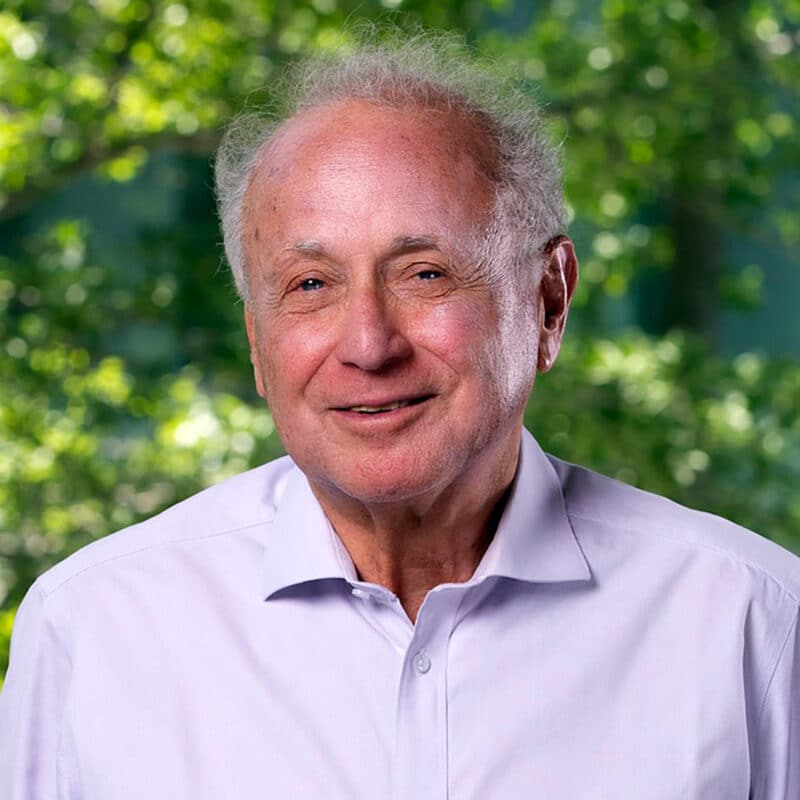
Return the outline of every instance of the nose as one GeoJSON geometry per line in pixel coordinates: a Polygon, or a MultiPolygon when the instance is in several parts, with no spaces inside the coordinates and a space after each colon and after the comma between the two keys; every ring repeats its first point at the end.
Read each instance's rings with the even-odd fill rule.
{"type": "Polygon", "coordinates": [[[412,347],[403,330],[398,315],[391,310],[375,286],[354,291],[343,309],[336,351],[336,355],[341,363],[369,371],[378,371],[406,358],[411,354],[412,347]]]}

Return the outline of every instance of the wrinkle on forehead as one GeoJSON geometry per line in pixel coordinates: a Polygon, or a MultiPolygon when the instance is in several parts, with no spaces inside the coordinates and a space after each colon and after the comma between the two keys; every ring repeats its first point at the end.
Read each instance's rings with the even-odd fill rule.
{"type": "MultiPolygon", "coordinates": [[[[465,126],[462,116],[451,111],[390,108],[358,100],[307,110],[288,120],[266,147],[252,178],[245,202],[244,248],[251,280],[258,284],[274,267],[280,253],[300,241],[317,241],[336,262],[340,245],[353,256],[363,245],[371,249],[371,257],[379,257],[394,245],[398,236],[436,238],[441,251],[483,271],[495,271],[485,258],[485,237],[494,201],[494,189],[482,171],[477,154],[486,155],[488,146],[473,122],[465,126]],[[382,229],[377,239],[368,232],[382,229]]],[[[504,277],[498,274],[489,279],[493,283],[504,277]]]]}
{"type": "Polygon", "coordinates": [[[256,210],[268,212],[270,196],[274,204],[278,197],[269,190],[298,169],[314,167],[333,151],[358,155],[364,170],[381,168],[382,159],[381,147],[364,134],[369,126],[390,127],[389,136],[397,140],[397,152],[405,156],[410,172],[423,173],[428,181],[446,175],[461,174],[464,183],[477,184],[483,190],[458,199],[473,204],[477,201],[486,208],[494,198],[491,180],[495,171],[494,145],[472,120],[458,110],[415,107],[399,108],[378,105],[365,100],[342,101],[303,111],[286,121],[266,145],[251,180],[246,199],[246,213],[248,217],[256,210]]]}

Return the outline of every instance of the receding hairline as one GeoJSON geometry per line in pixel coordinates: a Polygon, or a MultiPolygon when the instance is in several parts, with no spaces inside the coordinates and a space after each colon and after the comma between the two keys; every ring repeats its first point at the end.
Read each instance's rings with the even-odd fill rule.
{"type": "MultiPolygon", "coordinates": [[[[308,144],[319,144],[319,139],[327,134],[331,141],[345,141],[350,137],[348,133],[337,134],[330,116],[338,107],[349,106],[348,113],[361,106],[375,110],[389,117],[411,113],[416,124],[422,122],[421,116],[431,109],[419,103],[407,102],[403,108],[362,98],[342,98],[302,109],[280,123],[257,151],[256,159],[248,180],[244,198],[244,232],[251,228],[255,209],[264,201],[255,194],[262,191],[264,184],[280,181],[291,172],[294,160],[308,144]],[[296,131],[297,123],[304,124],[311,123],[311,129],[296,131]],[[321,121],[316,126],[314,117],[321,121]]],[[[490,219],[496,186],[491,151],[495,146],[494,142],[463,109],[442,106],[432,109],[435,114],[436,132],[445,143],[441,161],[442,169],[466,157],[474,169],[476,179],[480,181],[484,189],[485,208],[483,212],[487,225],[490,219]]],[[[427,157],[431,157],[430,146],[431,138],[418,141],[420,151],[428,149],[427,157]]],[[[459,198],[458,202],[475,202],[459,198]]],[[[248,269],[246,256],[244,267],[248,269]]]]}
{"type": "MultiPolygon", "coordinates": [[[[453,149],[446,152],[453,160],[466,154],[470,157],[478,172],[491,186],[497,183],[497,145],[492,133],[477,120],[470,110],[441,103],[434,104],[405,98],[402,105],[362,97],[342,97],[301,108],[274,126],[256,151],[254,162],[247,183],[246,196],[250,193],[254,179],[266,169],[269,177],[274,177],[279,169],[277,161],[270,161],[276,154],[276,150],[289,146],[296,150],[303,146],[307,137],[303,133],[291,139],[292,129],[307,119],[329,114],[339,108],[346,109],[361,106],[368,109],[374,109],[388,116],[395,116],[409,113],[419,121],[427,114],[445,140],[452,143],[453,149]]],[[[334,134],[333,139],[339,138],[334,134]]]]}
{"type": "Polygon", "coordinates": [[[272,86],[270,103],[238,115],[228,126],[217,153],[215,171],[218,204],[226,252],[240,297],[248,298],[243,254],[244,200],[251,179],[277,131],[305,110],[356,99],[397,110],[414,106],[427,112],[447,110],[481,131],[495,151],[487,160],[473,147],[471,153],[492,185],[496,197],[491,247],[484,253],[499,265],[529,264],[537,271],[540,267],[539,250],[543,242],[567,229],[560,160],[560,144],[552,142],[541,104],[528,85],[520,83],[516,72],[480,56],[458,35],[425,31],[409,36],[397,30],[384,41],[381,30],[370,29],[357,35],[351,49],[317,53],[292,64],[272,86]]]}

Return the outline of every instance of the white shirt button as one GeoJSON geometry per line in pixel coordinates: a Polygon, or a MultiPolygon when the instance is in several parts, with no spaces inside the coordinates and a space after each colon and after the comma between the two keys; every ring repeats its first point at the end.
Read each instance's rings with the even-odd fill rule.
{"type": "Polygon", "coordinates": [[[420,674],[424,674],[428,672],[431,666],[431,662],[429,657],[424,651],[420,650],[415,655],[413,661],[415,670],[420,674]]]}

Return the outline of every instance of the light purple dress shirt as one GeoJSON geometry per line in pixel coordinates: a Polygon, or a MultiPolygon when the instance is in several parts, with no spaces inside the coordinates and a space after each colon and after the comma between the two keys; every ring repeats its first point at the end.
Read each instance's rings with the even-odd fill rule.
{"type": "Polygon", "coordinates": [[[800,559],[746,530],[546,456],[525,432],[516,483],[494,540],[471,581],[433,588],[412,625],[392,592],[361,580],[299,470],[286,457],[222,483],[141,524],[92,544],[38,578],[19,611],[9,670],[0,702],[0,797],[4,800],[360,799],[399,800],[798,800],[800,796],[800,559]]]}

